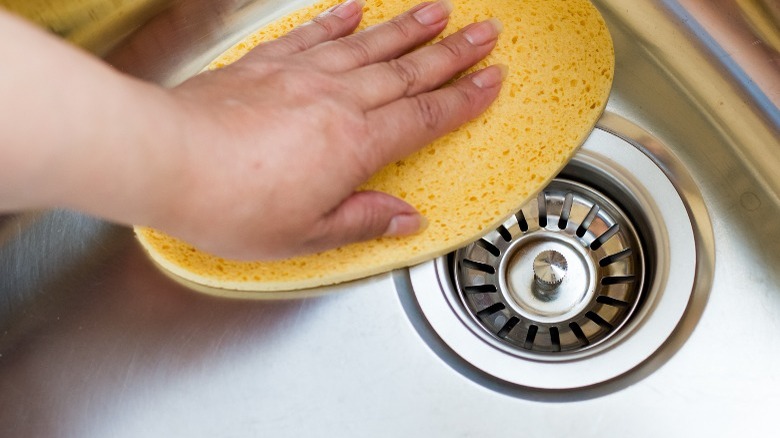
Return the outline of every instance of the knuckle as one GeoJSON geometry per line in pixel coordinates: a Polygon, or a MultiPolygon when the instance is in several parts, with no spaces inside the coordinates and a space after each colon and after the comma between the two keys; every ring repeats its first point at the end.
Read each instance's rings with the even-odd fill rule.
{"type": "Polygon", "coordinates": [[[352,38],[343,38],[336,41],[336,42],[344,47],[352,58],[362,65],[366,65],[370,63],[372,58],[370,48],[361,38],[356,37],[352,38]]]}
{"type": "Polygon", "coordinates": [[[282,40],[291,50],[296,51],[303,51],[308,50],[310,45],[302,30],[301,29],[297,29],[284,36],[282,40]]]}
{"type": "Polygon", "coordinates": [[[422,76],[420,70],[417,65],[410,61],[402,59],[395,59],[388,62],[388,66],[391,68],[392,72],[406,87],[405,95],[410,95],[420,82],[422,76]]]}
{"type": "Polygon", "coordinates": [[[314,18],[310,21],[310,25],[315,28],[322,32],[323,32],[327,35],[335,35],[335,30],[332,22],[327,18],[332,15],[328,14],[323,16],[321,15],[314,18]]]}
{"type": "Polygon", "coordinates": [[[366,240],[376,237],[384,231],[383,222],[385,222],[380,212],[370,208],[364,209],[351,209],[348,216],[343,206],[351,201],[347,198],[338,206],[315,221],[309,229],[302,245],[309,250],[319,251],[329,248],[366,240]]]}
{"type": "Polygon", "coordinates": [[[453,88],[457,99],[460,104],[459,106],[467,108],[471,108],[479,104],[479,97],[474,88],[468,87],[457,86],[453,88]]]}
{"type": "Polygon", "coordinates": [[[412,37],[412,32],[411,28],[407,25],[408,21],[404,18],[408,17],[399,16],[394,18],[387,22],[387,24],[397,36],[404,39],[408,39],[412,37]]]}
{"type": "Polygon", "coordinates": [[[385,221],[379,211],[375,209],[368,209],[364,213],[357,228],[357,232],[351,237],[356,241],[364,241],[376,237],[387,227],[382,225],[385,221]]]}
{"type": "Polygon", "coordinates": [[[330,37],[336,33],[332,23],[325,16],[317,16],[304,25],[293,30],[284,36],[282,39],[292,50],[302,52],[311,48],[313,42],[322,39],[315,36],[318,32],[330,37]]]}
{"type": "Polygon", "coordinates": [[[459,59],[463,57],[463,45],[458,43],[464,41],[456,41],[453,39],[445,39],[438,44],[442,50],[444,50],[447,54],[447,55],[453,59],[459,59]]]}
{"type": "Polygon", "coordinates": [[[433,131],[439,127],[444,118],[445,112],[442,104],[438,101],[425,96],[416,96],[413,98],[415,103],[414,107],[418,118],[426,129],[433,131]]]}

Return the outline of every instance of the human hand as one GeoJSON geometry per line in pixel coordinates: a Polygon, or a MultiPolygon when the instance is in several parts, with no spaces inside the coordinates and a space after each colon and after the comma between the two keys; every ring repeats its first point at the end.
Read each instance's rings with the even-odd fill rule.
{"type": "Polygon", "coordinates": [[[350,0],[278,39],[261,45],[231,66],[199,75],[170,91],[175,117],[186,139],[182,148],[174,149],[183,164],[175,186],[145,223],[189,242],[203,250],[232,258],[267,259],[288,257],[382,236],[398,236],[417,232],[426,223],[413,207],[389,194],[355,190],[380,168],[411,153],[483,112],[498,95],[504,73],[502,66],[492,66],[441,87],[455,76],[483,59],[495,46],[501,25],[491,20],[471,25],[433,45],[413,50],[432,39],[445,28],[451,8],[447,2],[425,3],[388,22],[352,35],[361,18],[361,3],[350,0]]]}

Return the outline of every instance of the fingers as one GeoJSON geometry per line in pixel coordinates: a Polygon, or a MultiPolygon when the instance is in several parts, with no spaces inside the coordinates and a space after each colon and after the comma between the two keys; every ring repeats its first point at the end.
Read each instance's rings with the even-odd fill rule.
{"type": "MultiPolygon", "coordinates": [[[[492,66],[460,79],[452,85],[435,91],[401,99],[368,113],[369,124],[378,128],[372,131],[380,134],[367,142],[373,153],[366,153],[376,160],[368,164],[377,169],[388,163],[399,159],[482,113],[497,97],[506,73],[506,66],[492,66]]],[[[384,236],[401,236],[417,233],[428,223],[414,208],[402,200],[381,192],[364,191],[354,193],[316,225],[312,238],[306,246],[308,251],[316,251],[384,236]]]]}
{"type": "Polygon", "coordinates": [[[369,167],[378,169],[390,162],[397,161],[436,139],[450,132],[485,111],[498,95],[507,71],[507,66],[495,65],[464,77],[449,86],[431,92],[401,99],[367,113],[368,124],[374,128],[371,132],[377,136],[367,143],[372,149],[363,152],[368,160],[376,160],[367,163],[369,167]]]}
{"type": "Polygon", "coordinates": [[[373,191],[362,191],[353,194],[343,202],[322,221],[317,226],[316,237],[309,245],[311,249],[316,251],[384,236],[400,236],[414,234],[426,226],[427,222],[412,206],[401,200],[385,193],[373,191]]]}
{"type": "Polygon", "coordinates": [[[451,79],[457,74],[469,68],[488,55],[495,46],[502,27],[498,20],[492,19],[473,24],[433,45],[427,46],[394,60],[368,66],[345,73],[343,77],[345,81],[361,100],[365,109],[373,109],[403,97],[408,97],[437,88],[451,79]]]}
{"type": "Polygon", "coordinates": [[[449,0],[440,0],[435,2],[422,4],[384,23],[374,26],[356,34],[322,44],[299,55],[326,72],[342,72],[377,62],[393,59],[432,39],[446,27],[449,15],[453,8],[449,0]]]}
{"type": "Polygon", "coordinates": [[[248,56],[252,57],[261,56],[266,56],[270,57],[290,55],[307,50],[324,42],[334,40],[350,34],[357,28],[362,16],[362,10],[365,0],[348,0],[317,16],[312,20],[294,29],[282,37],[262,44],[255,48],[248,56]]]}

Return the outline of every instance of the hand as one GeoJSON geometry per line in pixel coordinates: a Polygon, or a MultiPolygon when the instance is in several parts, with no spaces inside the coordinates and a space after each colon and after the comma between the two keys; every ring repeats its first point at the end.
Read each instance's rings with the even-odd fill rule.
{"type": "Polygon", "coordinates": [[[199,75],[176,88],[167,89],[123,75],[102,62],[0,9],[0,58],[17,60],[0,71],[0,94],[15,106],[4,114],[0,138],[0,211],[59,207],[72,208],[121,223],[152,226],[217,255],[234,258],[273,259],[322,250],[361,240],[414,233],[426,223],[413,207],[387,194],[355,190],[378,169],[411,153],[483,112],[499,93],[504,69],[495,65],[442,86],[486,56],[495,45],[501,25],[493,21],[475,23],[433,45],[418,48],[445,29],[450,9],[446,1],[422,4],[394,19],[353,35],[362,15],[361,3],[350,0],[276,40],[259,46],[239,61],[220,70],[199,75]]]}
{"type": "Polygon", "coordinates": [[[277,40],[260,45],[236,63],[219,70],[201,74],[171,91],[186,138],[180,157],[185,163],[180,191],[170,193],[164,208],[151,225],[189,242],[206,251],[234,258],[271,259],[318,251],[379,236],[395,236],[415,233],[426,223],[413,207],[388,194],[354,190],[382,166],[400,159],[483,112],[498,95],[503,74],[501,66],[491,66],[439,89],[451,78],[484,58],[493,48],[501,28],[496,21],[477,22],[433,45],[413,50],[445,29],[450,9],[446,2],[425,3],[390,21],[352,35],[361,18],[361,4],[353,0],[338,6],[277,40]]]}

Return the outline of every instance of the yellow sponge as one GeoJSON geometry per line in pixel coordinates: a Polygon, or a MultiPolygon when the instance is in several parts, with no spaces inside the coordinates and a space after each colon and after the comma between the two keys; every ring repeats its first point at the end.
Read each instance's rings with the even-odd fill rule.
{"type": "MultiPolygon", "coordinates": [[[[614,53],[611,39],[603,19],[588,0],[471,0],[457,2],[444,36],[470,23],[495,17],[504,24],[504,30],[493,53],[471,71],[497,62],[509,65],[509,74],[498,99],[482,116],[399,162],[388,165],[360,188],[386,192],[405,200],[428,218],[429,227],[418,235],[402,238],[386,238],[350,245],[321,253],[277,262],[237,262],[209,255],[153,229],[136,228],[137,236],[152,258],[166,270],[189,281],[216,288],[251,291],[272,291],[300,289],[338,283],[420,263],[451,251],[476,239],[505,220],[546,185],[569,160],[592,129],[606,104],[614,70],[614,53]]],[[[282,18],[255,33],[213,62],[210,68],[218,68],[238,59],[259,43],[278,37],[337,2],[326,0],[282,18]]],[[[418,0],[369,0],[364,9],[363,28],[384,21],[414,6],[418,0]]]]}

